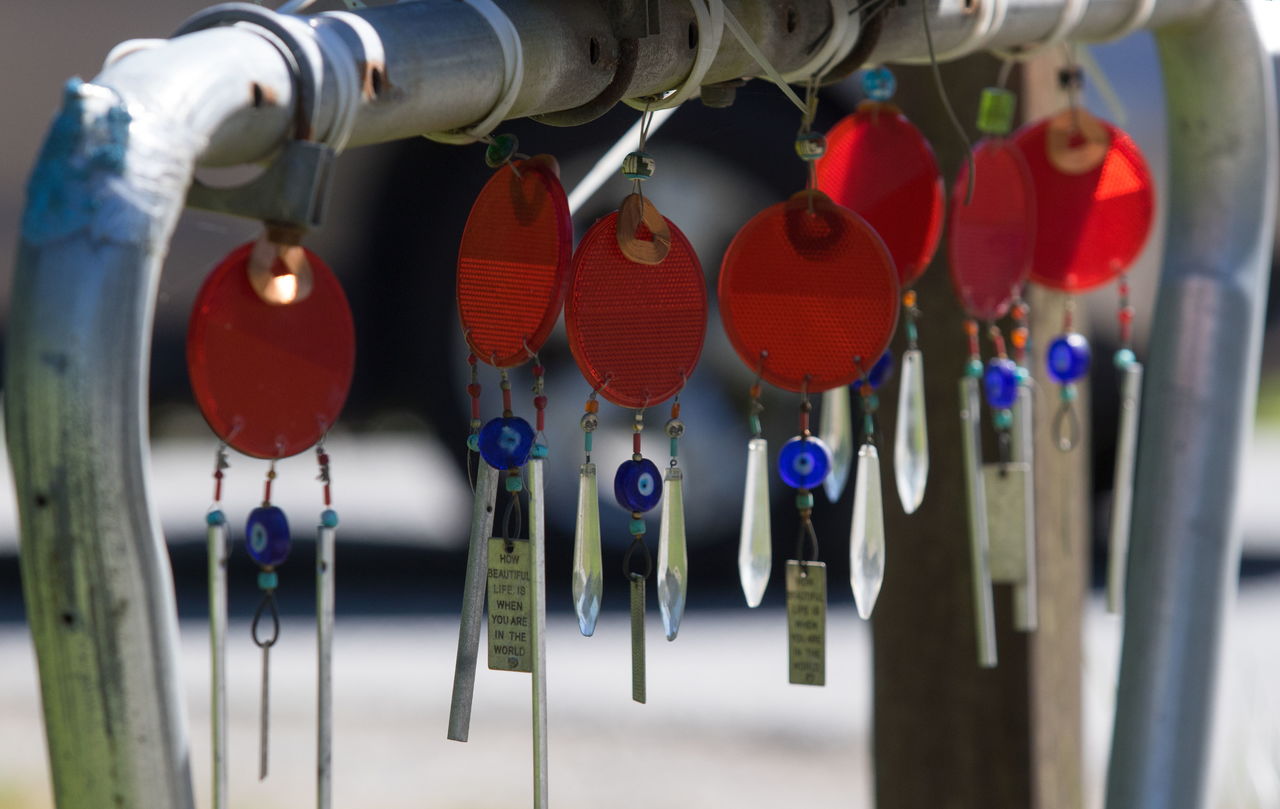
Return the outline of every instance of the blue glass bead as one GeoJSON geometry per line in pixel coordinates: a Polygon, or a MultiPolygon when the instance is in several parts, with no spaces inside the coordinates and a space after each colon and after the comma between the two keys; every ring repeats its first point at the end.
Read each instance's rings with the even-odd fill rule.
{"type": "Polygon", "coordinates": [[[1017,367],[1012,360],[1005,358],[994,358],[988,363],[983,380],[986,399],[989,405],[994,409],[1001,410],[1011,408],[1017,399],[1018,388],[1017,367]]]}
{"type": "Polygon", "coordinates": [[[258,575],[258,585],[260,589],[265,591],[274,590],[278,587],[278,576],[276,572],[272,571],[260,571],[258,575]]]}
{"type": "Polygon", "coordinates": [[[867,382],[874,388],[879,388],[891,377],[894,369],[894,358],[891,350],[886,349],[885,351],[873,366],[867,376],[867,382]]]}
{"type": "Polygon", "coordinates": [[[627,511],[639,513],[647,512],[657,506],[660,501],[662,493],[662,481],[660,473],[656,465],[648,459],[632,460],[622,462],[615,475],[614,490],[616,501],[627,511]]]}
{"type": "Polygon", "coordinates": [[[646,524],[643,518],[634,518],[630,521],[629,530],[632,535],[639,536],[646,534],[646,524]]]}
{"type": "Polygon", "coordinates": [[[475,452],[479,452],[479,438],[478,434],[472,434],[468,436],[466,443],[469,450],[475,452]]]}
{"type": "Polygon", "coordinates": [[[861,86],[865,95],[875,101],[886,101],[893,97],[896,91],[896,78],[890,69],[882,66],[864,71],[861,77],[861,86]]]}
{"type": "Polygon", "coordinates": [[[832,465],[832,458],[830,450],[819,438],[798,436],[785,443],[780,452],[778,462],[780,476],[788,486],[798,489],[813,489],[819,487],[828,475],[832,465]]]}
{"type": "Polygon", "coordinates": [[[1136,362],[1136,357],[1133,351],[1126,348],[1117,351],[1114,356],[1114,364],[1116,368],[1122,370],[1132,365],[1136,362]]]}
{"type": "Polygon", "coordinates": [[[324,527],[333,528],[338,526],[339,520],[337,513],[331,509],[325,509],[321,515],[321,522],[324,527]]]}
{"type": "Polygon", "coordinates": [[[284,513],[278,506],[264,506],[252,509],[246,524],[246,549],[255,562],[264,567],[273,567],[282,563],[289,555],[291,544],[288,522],[284,513]]]}
{"type": "Polygon", "coordinates": [[[1078,333],[1072,332],[1056,337],[1049,346],[1046,356],[1047,371],[1052,378],[1060,384],[1064,384],[1078,380],[1086,374],[1090,365],[1091,354],[1088,342],[1084,336],[1078,333]]]}
{"type": "Polygon", "coordinates": [[[208,525],[213,526],[221,525],[225,524],[226,520],[224,513],[220,509],[215,509],[208,512],[206,516],[206,521],[208,525]]]}
{"type": "Polygon", "coordinates": [[[527,462],[531,453],[535,437],[534,431],[527,421],[518,417],[502,417],[489,420],[479,432],[479,451],[484,460],[492,467],[501,470],[515,469],[524,466],[527,462]]]}

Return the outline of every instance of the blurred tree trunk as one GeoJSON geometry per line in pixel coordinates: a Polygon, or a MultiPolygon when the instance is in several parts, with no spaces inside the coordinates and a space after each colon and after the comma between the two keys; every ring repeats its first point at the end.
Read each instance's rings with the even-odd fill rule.
{"type": "MultiPolygon", "coordinates": [[[[888,549],[886,579],[874,617],[874,747],[877,809],[1080,809],[1083,805],[1081,684],[1081,627],[1088,546],[1088,429],[1081,447],[1071,454],[1060,453],[1049,439],[1057,391],[1040,378],[1038,353],[1033,364],[1040,388],[1037,398],[1036,484],[1039,630],[1029,634],[1013,630],[1011,587],[997,584],[995,596],[999,666],[988,671],[977,666],[957,386],[967,357],[962,314],[951,287],[945,244],[917,286],[921,307],[920,342],[925,358],[931,468],[924,504],[914,516],[903,514],[892,480],[892,439],[896,415],[896,381],[882,391],[882,436],[888,549]]],[[[964,158],[964,149],[940,102],[929,67],[898,68],[900,104],[934,146],[949,186],[964,158]]],[[[982,88],[996,83],[1000,62],[982,55],[942,66],[947,89],[962,123],[972,132],[982,88]]],[[[1032,65],[1019,100],[1020,114],[1035,118],[1062,104],[1054,80],[1055,65],[1032,65]]],[[[1032,347],[1044,346],[1061,327],[1060,296],[1035,292],[1032,297],[1032,347]]],[[[987,435],[984,456],[995,457],[993,437],[987,435]]],[[[1087,391],[1081,391],[1080,414],[1087,414],[1087,391]]],[[[904,347],[900,336],[893,349],[899,358],[904,347]]],[[[991,352],[984,336],[984,357],[991,352]]]]}

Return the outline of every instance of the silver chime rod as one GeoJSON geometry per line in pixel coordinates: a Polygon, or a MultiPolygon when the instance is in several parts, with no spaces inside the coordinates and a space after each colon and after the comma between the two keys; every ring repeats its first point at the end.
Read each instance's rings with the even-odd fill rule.
{"type": "Polygon", "coordinates": [[[1038,625],[1038,608],[1037,529],[1035,503],[1034,416],[1034,389],[1028,380],[1019,384],[1017,399],[1013,411],[1013,424],[1011,440],[1011,455],[1013,461],[1027,464],[1024,523],[1025,553],[1025,577],[1023,582],[1014,585],[1013,606],[1015,627],[1022,631],[1034,631],[1038,625]]]}
{"type": "Polygon", "coordinates": [[[530,547],[532,556],[530,573],[533,605],[533,612],[531,624],[533,659],[531,676],[533,755],[533,809],[548,809],[548,750],[547,717],[546,660],[545,634],[546,630],[546,597],[545,574],[546,540],[543,459],[535,458],[528,463],[530,547]]]}
{"type": "Polygon", "coordinates": [[[227,809],[228,795],[227,759],[228,761],[226,678],[226,646],[228,617],[227,606],[227,580],[226,569],[228,553],[226,517],[215,523],[211,522],[207,530],[208,583],[211,674],[212,809],[227,809]]]}
{"type": "Polygon", "coordinates": [[[317,809],[330,809],[332,805],[332,754],[333,732],[332,665],[335,605],[334,576],[336,527],[319,525],[317,529],[316,595],[318,671],[317,691],[317,809]]]}
{"type": "Polygon", "coordinates": [[[997,663],[997,654],[993,597],[989,558],[989,540],[981,452],[981,424],[979,380],[970,376],[964,376],[959,383],[962,428],[961,432],[967,499],[968,503],[971,579],[978,661],[981,667],[994,667],[997,663]]]}
{"type": "Polygon", "coordinates": [[[477,474],[465,577],[463,599],[447,738],[465,743],[468,739],[486,591],[487,557],[488,540],[492,536],[499,477],[499,471],[481,460],[477,474]]]}
{"type": "MultiPolygon", "coordinates": [[[[98,806],[104,793],[138,809],[194,808],[171,569],[148,486],[147,390],[151,329],[162,265],[196,165],[230,165],[269,158],[294,129],[297,81],[275,38],[241,25],[207,30],[123,56],[85,86],[67,86],[57,124],[32,176],[17,253],[6,338],[5,389],[6,435],[18,502],[25,603],[36,650],[55,794],[63,809],[98,806]]],[[[1145,571],[1130,591],[1110,789],[1113,809],[1194,806],[1203,784],[1218,639],[1240,552],[1234,490],[1256,388],[1276,182],[1276,123],[1269,62],[1246,8],[1234,0],[1000,0],[1003,15],[975,13],[988,0],[925,0],[938,51],[1027,46],[1052,33],[1083,40],[1106,38],[1136,25],[1157,30],[1173,127],[1167,261],[1147,370],[1148,416],[1140,437],[1130,560],[1145,571]]],[[[352,146],[410,137],[480,121],[502,91],[502,43],[477,11],[455,0],[420,0],[352,12],[368,24],[362,32],[331,16],[315,24],[338,29],[319,52],[318,137],[340,129],[338,71],[355,72],[367,89],[355,113],[352,146]]],[[[528,69],[510,115],[522,116],[579,106],[597,97],[613,78],[618,50],[606,3],[589,0],[499,0],[520,34],[528,69]]],[[[797,0],[748,14],[746,0],[728,3],[773,65],[784,72],[798,68],[830,21],[830,0],[797,0]],[[794,12],[796,29],[787,34],[783,12],[794,12]]],[[[691,68],[688,0],[655,0],[663,30],[641,46],[629,95],[677,86],[691,68]]],[[[888,13],[870,62],[927,56],[917,0],[888,13]]],[[[758,75],[758,66],[732,37],[726,37],[706,82],[758,75]]]]}
{"type": "Polygon", "coordinates": [[[1135,360],[1120,370],[1120,404],[1111,518],[1110,523],[1107,586],[1107,610],[1116,614],[1123,611],[1124,591],[1132,513],[1133,479],[1135,468],[1138,431],[1138,418],[1141,405],[1143,366],[1135,360]]]}

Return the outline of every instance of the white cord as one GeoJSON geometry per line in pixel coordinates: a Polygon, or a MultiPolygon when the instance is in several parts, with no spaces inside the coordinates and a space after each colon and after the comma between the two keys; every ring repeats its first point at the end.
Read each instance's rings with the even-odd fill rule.
{"type": "Polygon", "coordinates": [[[1088,5],[1088,0],[1065,0],[1060,15],[1054,26],[1046,36],[1031,46],[1014,51],[1006,50],[993,50],[992,53],[1005,60],[1024,60],[1066,40],[1076,29],[1083,17],[1088,5]]]}
{"type": "MultiPolygon", "coordinates": [[[[796,94],[790,87],[787,80],[768,60],[738,20],[725,8],[725,20],[731,31],[745,49],[786,96],[804,113],[808,114],[808,106],[796,94]]],[[[722,4],[721,0],[712,0],[717,3],[722,4]]]]}
{"type": "Polygon", "coordinates": [[[424,136],[438,142],[462,145],[486,139],[494,128],[503,120],[513,105],[522,86],[524,73],[523,50],[519,32],[508,16],[491,0],[465,0],[465,2],[484,17],[498,38],[502,48],[504,63],[504,77],[502,89],[497,102],[485,118],[471,126],[457,131],[428,133],[424,136]]]}
{"type": "MultiPolygon", "coordinates": [[[[976,19],[963,40],[948,50],[938,52],[932,60],[928,57],[897,60],[909,64],[928,64],[932,61],[942,62],[959,58],[983,50],[998,31],[1008,11],[1008,0],[978,0],[976,19]]],[[[1068,4],[1074,0],[1065,0],[1068,4]]]]}
{"type": "Polygon", "coordinates": [[[698,39],[698,48],[691,70],[679,87],[669,95],[653,100],[638,98],[623,99],[626,104],[636,109],[656,111],[673,108],[699,93],[702,81],[711,67],[719,50],[728,13],[721,0],[690,0],[694,13],[698,39]]]}
{"type": "Polygon", "coordinates": [[[1145,27],[1150,20],[1155,6],[1155,0],[1137,0],[1130,13],[1121,26],[1102,41],[1112,41],[1121,39],[1141,28],[1145,27]]]}
{"type": "MultiPolygon", "coordinates": [[[[625,155],[634,150],[634,145],[638,140],[643,122],[643,118],[635,123],[597,162],[584,178],[574,188],[568,196],[568,204],[571,215],[576,214],[595,194],[610,177],[616,175],[625,155]]],[[[650,138],[677,110],[673,107],[655,112],[651,114],[647,132],[650,138]]]]}

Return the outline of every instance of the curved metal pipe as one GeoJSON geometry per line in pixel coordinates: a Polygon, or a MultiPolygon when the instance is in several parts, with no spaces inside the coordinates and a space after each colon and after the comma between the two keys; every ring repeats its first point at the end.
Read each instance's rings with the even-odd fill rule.
{"type": "Polygon", "coordinates": [[[1171,181],[1165,262],[1158,293],[1144,401],[1126,600],[1125,627],[1106,805],[1112,809],[1197,809],[1205,805],[1219,654],[1226,616],[1234,597],[1241,550],[1236,498],[1242,451],[1252,431],[1278,182],[1276,105],[1271,64],[1246,3],[1219,0],[1205,16],[1162,28],[1157,33],[1168,105],[1171,181]]]}

